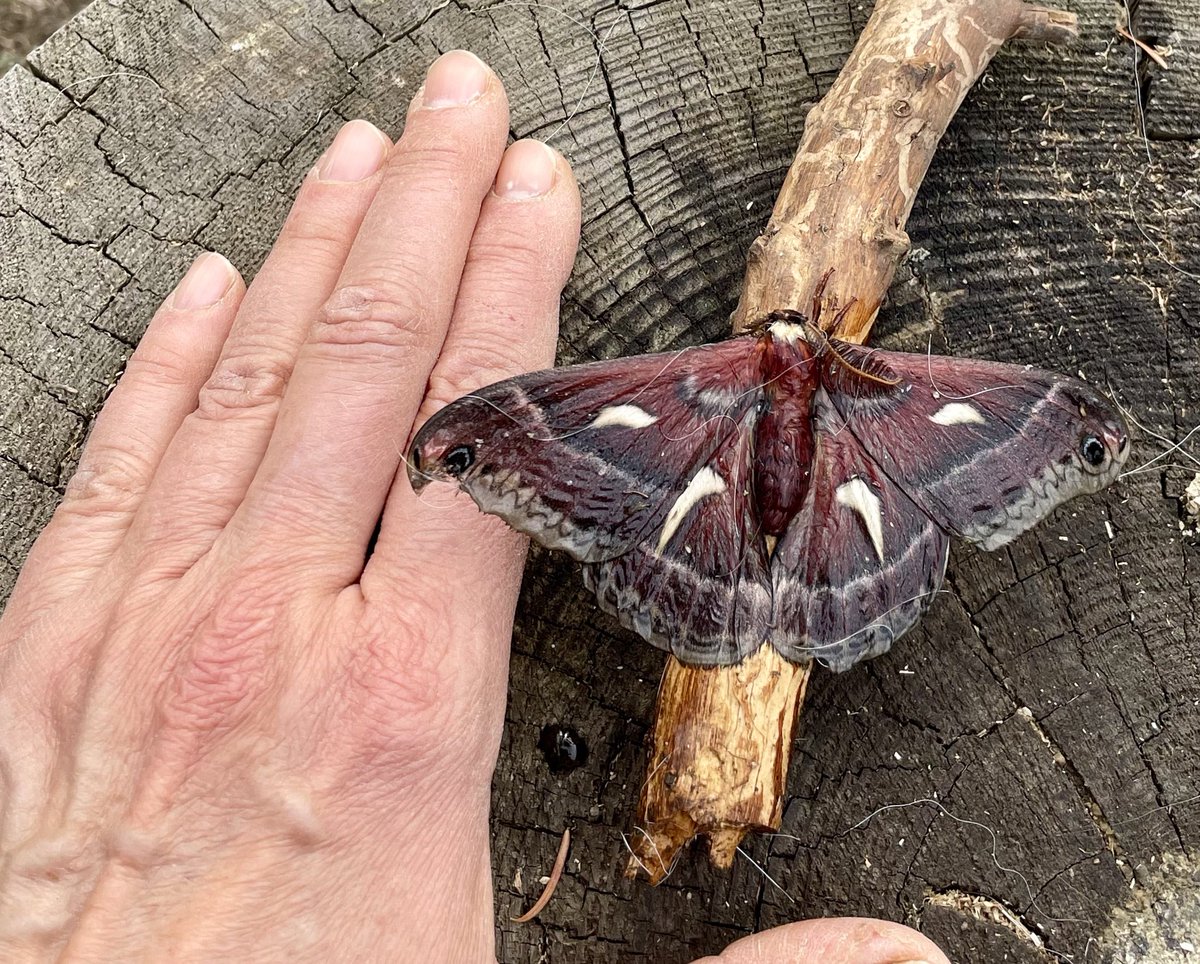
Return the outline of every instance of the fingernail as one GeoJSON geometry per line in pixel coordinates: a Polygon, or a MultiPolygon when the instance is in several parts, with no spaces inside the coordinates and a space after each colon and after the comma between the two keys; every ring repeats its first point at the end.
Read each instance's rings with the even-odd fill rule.
{"type": "Polygon", "coordinates": [[[542,142],[530,139],[515,142],[505,152],[496,176],[494,191],[499,196],[514,199],[526,199],[544,195],[553,187],[556,175],[556,158],[554,152],[542,142]]]}
{"type": "Polygon", "coordinates": [[[363,120],[352,120],[343,126],[318,164],[318,175],[322,181],[341,182],[355,182],[364,180],[375,174],[381,166],[388,151],[388,143],[384,135],[373,125],[363,120]]]}
{"type": "Polygon", "coordinates": [[[439,57],[429,69],[421,95],[421,106],[427,108],[441,108],[466,105],[483,94],[489,84],[490,70],[478,57],[464,50],[453,50],[439,57]]]}
{"type": "Polygon", "coordinates": [[[229,261],[219,254],[206,251],[197,258],[177,286],[171,298],[172,307],[181,310],[196,310],[211,307],[221,300],[234,282],[235,272],[229,261]]]}

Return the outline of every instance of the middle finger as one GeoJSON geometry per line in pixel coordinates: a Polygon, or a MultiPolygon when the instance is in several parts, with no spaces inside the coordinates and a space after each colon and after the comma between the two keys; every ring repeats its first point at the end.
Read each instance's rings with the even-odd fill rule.
{"type": "Polygon", "coordinates": [[[378,519],[451,318],[465,259],[482,203],[490,189],[508,137],[508,112],[504,92],[496,76],[472,54],[455,50],[437,60],[415,98],[403,134],[390,156],[383,182],[332,294],[317,318],[302,349],[269,448],[240,512],[256,523],[265,516],[283,517],[287,527],[286,545],[262,546],[274,555],[282,549],[310,557],[340,585],[355,581],[361,572],[365,547],[378,519]]]}

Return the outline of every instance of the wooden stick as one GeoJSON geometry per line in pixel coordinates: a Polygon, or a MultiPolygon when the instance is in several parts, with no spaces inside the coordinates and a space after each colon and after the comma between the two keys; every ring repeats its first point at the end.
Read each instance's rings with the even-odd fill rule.
{"type": "MultiPolygon", "coordinates": [[[[936,147],[966,94],[1006,39],[1064,42],[1078,35],[1075,15],[1011,0],[880,0],[833,87],[807,117],[803,139],[780,192],[767,228],[750,248],[742,294],[731,320],[735,333],[749,331],[775,309],[789,306],[808,312],[824,275],[830,274],[821,294],[821,319],[827,322],[848,305],[834,333],[845,341],[865,342],[898,264],[910,248],[905,224],[936,147]]],[[[682,847],[699,834],[709,839],[712,862],[727,868],[748,830],[779,828],[792,741],[812,666],[789,664],[768,644],[737,666],[714,668],[687,667],[671,657],[660,689],[652,745],[627,874],[645,873],[655,884],[666,877],[682,847]]]]}

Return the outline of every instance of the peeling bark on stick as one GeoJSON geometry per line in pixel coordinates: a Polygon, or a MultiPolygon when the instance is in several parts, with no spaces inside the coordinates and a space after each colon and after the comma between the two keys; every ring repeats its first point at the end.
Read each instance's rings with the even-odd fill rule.
{"type": "MultiPolygon", "coordinates": [[[[881,0],[831,90],[807,117],[804,136],[764,232],[750,247],[741,298],[731,320],[735,333],[746,332],[779,307],[809,308],[821,284],[821,319],[834,319],[839,309],[850,304],[834,334],[847,341],[865,342],[898,265],[910,246],[904,226],[937,146],[964,97],[1002,45],[1011,38],[1062,43],[1078,35],[1075,15],[1011,0],[881,0]]],[[[643,786],[627,875],[645,874],[655,884],[666,877],[680,851],[694,836],[706,836],[714,864],[729,867],[741,839],[751,830],[779,828],[793,736],[812,666],[787,663],[768,644],[739,665],[719,668],[688,667],[671,657],[660,688],[647,778],[643,786]]]]}

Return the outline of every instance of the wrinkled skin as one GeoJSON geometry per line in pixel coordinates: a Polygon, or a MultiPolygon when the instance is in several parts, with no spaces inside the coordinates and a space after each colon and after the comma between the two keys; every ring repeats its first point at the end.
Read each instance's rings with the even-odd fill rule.
{"type": "MultiPolygon", "coordinates": [[[[509,124],[504,91],[493,73],[469,55],[451,52],[434,65],[396,145],[362,121],[349,124],[303,183],[271,256],[248,291],[227,261],[204,255],[159,311],[99,418],[63,504],[32,550],[0,626],[0,960],[485,960],[494,956],[494,900],[489,862],[489,785],[503,720],[509,642],[525,541],[443,485],[416,496],[397,470],[413,429],[448,400],[477,386],[552,361],[559,293],[570,269],[578,234],[579,197],[567,162],[533,141],[504,148],[509,124]]],[[[778,929],[730,946],[725,961],[944,959],[923,937],[897,925],[868,921],[821,921],[778,929]]]]}

